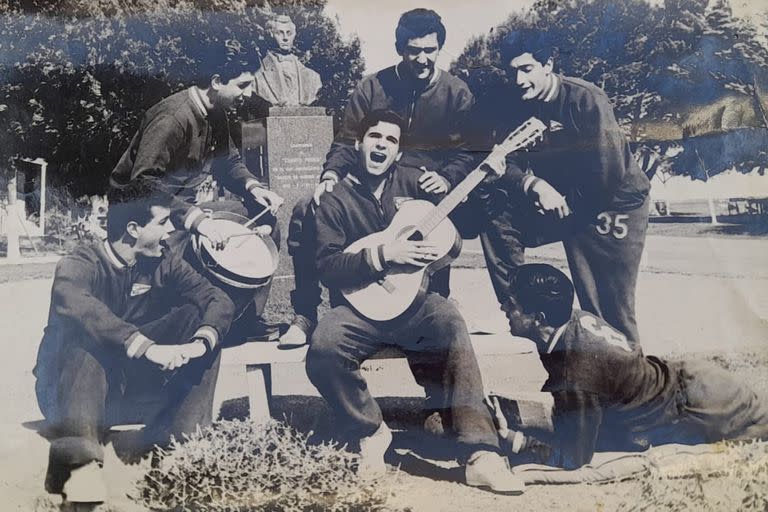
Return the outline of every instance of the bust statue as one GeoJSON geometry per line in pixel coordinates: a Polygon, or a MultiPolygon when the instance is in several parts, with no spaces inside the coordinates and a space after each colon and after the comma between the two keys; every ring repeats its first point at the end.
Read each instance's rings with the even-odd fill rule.
{"type": "Polygon", "coordinates": [[[312,104],[317,99],[317,94],[322,84],[319,74],[303,65],[293,51],[293,46],[296,35],[296,26],[290,17],[286,15],[279,15],[269,22],[267,28],[274,43],[273,48],[268,51],[262,60],[261,68],[255,73],[255,82],[256,94],[275,106],[303,106],[312,104]]]}

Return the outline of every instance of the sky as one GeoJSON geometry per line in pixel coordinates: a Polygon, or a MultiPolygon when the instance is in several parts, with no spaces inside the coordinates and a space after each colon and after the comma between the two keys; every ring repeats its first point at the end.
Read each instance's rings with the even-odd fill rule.
{"type": "Polygon", "coordinates": [[[442,17],[447,33],[446,42],[439,56],[438,66],[446,70],[452,61],[460,54],[471,37],[486,33],[493,27],[505,20],[510,13],[533,5],[533,0],[477,0],[473,2],[466,0],[425,0],[417,2],[410,0],[329,0],[326,10],[331,16],[338,16],[341,32],[346,35],[356,34],[361,38],[362,54],[366,61],[367,73],[392,65],[400,60],[394,48],[394,33],[400,14],[416,7],[432,8],[442,17]]]}
{"type": "MultiPolygon", "coordinates": [[[[504,21],[511,13],[526,9],[533,4],[533,0],[432,0],[424,0],[416,2],[412,0],[329,0],[325,11],[332,16],[338,16],[341,32],[347,36],[355,34],[361,38],[362,54],[366,62],[366,72],[370,73],[393,64],[400,60],[394,49],[394,32],[400,14],[416,7],[432,8],[441,16],[446,27],[447,38],[438,60],[438,66],[446,70],[452,61],[460,54],[471,37],[486,33],[493,27],[504,21]]],[[[768,0],[731,0],[733,11],[738,16],[755,16],[760,12],[768,9],[768,0]]],[[[652,0],[659,3],[663,0],[652,0]]]]}

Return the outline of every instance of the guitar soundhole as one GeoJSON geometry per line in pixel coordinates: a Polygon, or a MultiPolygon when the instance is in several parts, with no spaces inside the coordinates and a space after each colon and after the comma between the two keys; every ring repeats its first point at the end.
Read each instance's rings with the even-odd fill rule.
{"type": "Polygon", "coordinates": [[[424,236],[420,231],[416,230],[408,237],[409,242],[410,241],[422,241],[424,240],[424,236]]]}

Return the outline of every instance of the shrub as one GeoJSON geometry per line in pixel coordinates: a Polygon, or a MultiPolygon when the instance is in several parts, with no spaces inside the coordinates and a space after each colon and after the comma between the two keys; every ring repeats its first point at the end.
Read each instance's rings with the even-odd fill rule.
{"type": "Polygon", "coordinates": [[[375,487],[361,481],[354,472],[359,456],[331,443],[309,444],[308,437],[285,424],[275,421],[260,425],[245,421],[234,420],[217,422],[213,427],[197,431],[181,443],[174,439],[168,451],[159,451],[163,458],[158,468],[152,469],[137,486],[144,505],[154,510],[171,511],[230,511],[234,512],[271,511],[369,511],[387,510],[386,496],[379,485],[375,487]]]}

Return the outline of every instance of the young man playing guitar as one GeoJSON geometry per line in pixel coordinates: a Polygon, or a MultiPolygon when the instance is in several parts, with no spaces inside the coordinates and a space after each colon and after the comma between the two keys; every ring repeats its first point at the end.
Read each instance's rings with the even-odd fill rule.
{"type": "Polygon", "coordinates": [[[419,185],[420,170],[411,168],[401,168],[396,164],[404,122],[398,114],[390,111],[371,111],[360,123],[357,137],[358,167],[325,196],[317,211],[317,261],[321,281],[330,289],[332,310],[321,319],[313,335],[306,362],[308,376],[334,411],[343,437],[360,441],[361,455],[360,471],[370,477],[385,472],[384,455],[393,436],[382,419],[381,410],[369,392],[360,371],[360,365],[384,346],[393,345],[400,347],[411,362],[423,363],[440,370],[429,383],[423,374],[418,384],[442,388],[446,408],[450,408],[453,428],[462,451],[458,458],[466,462],[466,484],[504,493],[520,494],[524,486],[509,470],[499,452],[499,444],[490,414],[484,407],[482,380],[464,320],[452,304],[438,294],[430,291],[413,311],[389,321],[377,322],[362,316],[343,299],[341,290],[381,280],[388,268],[395,265],[410,265],[417,268],[434,262],[437,248],[430,241],[409,240],[404,237],[356,252],[345,252],[345,248],[359,239],[387,228],[404,200],[430,197],[419,185]]]}

